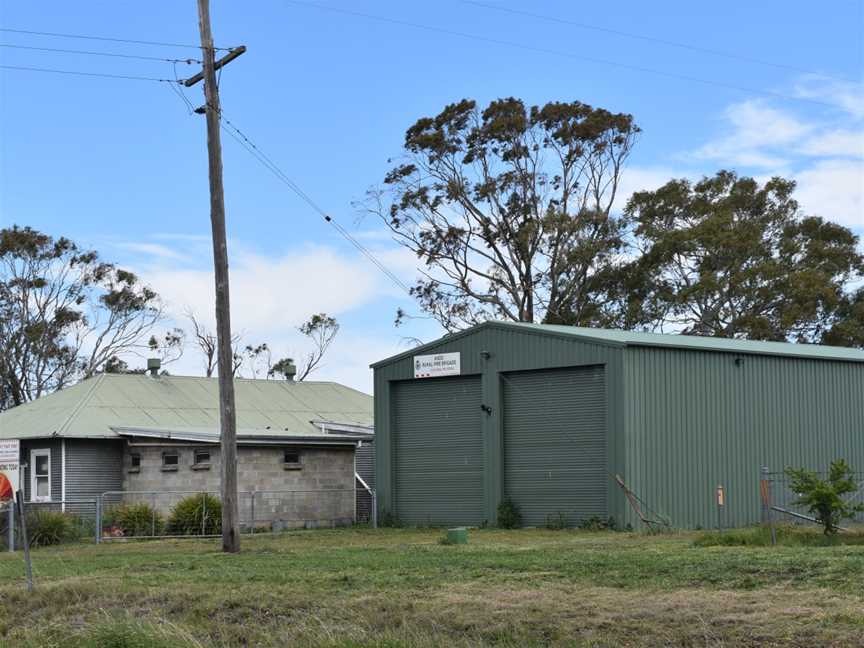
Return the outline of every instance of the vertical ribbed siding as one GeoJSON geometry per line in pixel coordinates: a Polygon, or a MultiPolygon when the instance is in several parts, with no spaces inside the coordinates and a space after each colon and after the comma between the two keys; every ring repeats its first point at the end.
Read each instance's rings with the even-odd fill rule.
{"type": "Polygon", "coordinates": [[[123,485],[123,441],[106,439],[91,440],[77,439],[66,439],[66,498],[70,501],[92,500],[104,492],[121,490],[123,485]]]}
{"type": "Polygon", "coordinates": [[[480,423],[480,379],[476,375],[418,381],[406,381],[395,384],[393,396],[393,433],[395,463],[395,512],[400,521],[410,525],[479,525],[483,520],[483,442],[480,423]]]}
{"type": "MultiPolygon", "coordinates": [[[[624,383],[622,349],[619,345],[583,342],[566,335],[490,326],[478,328],[467,334],[442,338],[437,344],[423,349],[422,354],[460,352],[462,375],[480,374],[482,402],[491,408],[491,414],[480,417],[483,444],[484,520],[494,521],[497,507],[504,492],[504,434],[501,372],[507,372],[564,367],[589,366],[604,366],[606,374],[606,412],[607,454],[604,468],[613,473],[623,471],[624,383]]],[[[379,511],[391,510],[395,494],[394,475],[398,462],[394,455],[391,431],[393,427],[391,402],[394,388],[398,381],[413,380],[413,358],[406,356],[375,367],[376,476],[379,496],[379,511]]],[[[607,480],[608,513],[619,519],[625,514],[624,500],[611,478],[607,480]]]]}
{"type": "Polygon", "coordinates": [[[833,459],[844,457],[858,470],[864,469],[864,366],[860,363],[635,347],[626,350],[627,430],[627,480],[636,492],[654,508],[669,516],[676,527],[715,526],[717,519],[714,491],[722,484],[728,496],[722,523],[735,527],[760,521],[759,472],[762,465],[777,471],[792,465],[824,471],[833,459]]]}
{"type": "Polygon", "coordinates": [[[562,515],[567,526],[573,526],[586,519],[607,517],[606,418],[604,368],[595,366],[511,373],[503,376],[504,409],[505,491],[520,508],[523,523],[528,526],[541,526],[562,515]]]}

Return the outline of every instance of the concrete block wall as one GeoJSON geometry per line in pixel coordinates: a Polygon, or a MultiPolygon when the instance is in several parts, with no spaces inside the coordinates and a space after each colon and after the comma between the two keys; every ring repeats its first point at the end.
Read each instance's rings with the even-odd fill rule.
{"type": "MultiPolygon", "coordinates": [[[[285,447],[262,446],[256,447],[239,446],[238,451],[238,489],[241,493],[239,502],[241,522],[253,524],[253,507],[255,525],[293,528],[347,525],[354,521],[355,513],[354,448],[295,448],[300,456],[300,467],[285,466],[284,459],[285,447]],[[255,491],[254,506],[252,500],[251,491],[255,491]]],[[[124,452],[123,490],[129,493],[122,498],[126,501],[143,501],[152,505],[162,514],[167,516],[175,504],[188,495],[170,493],[177,491],[218,493],[222,460],[218,447],[208,446],[210,461],[208,468],[193,465],[195,447],[188,445],[143,446],[127,446],[124,452]],[[163,470],[162,455],[168,449],[180,455],[176,470],[163,470]],[[140,456],[140,465],[136,473],[131,467],[131,456],[134,452],[140,456]]]]}

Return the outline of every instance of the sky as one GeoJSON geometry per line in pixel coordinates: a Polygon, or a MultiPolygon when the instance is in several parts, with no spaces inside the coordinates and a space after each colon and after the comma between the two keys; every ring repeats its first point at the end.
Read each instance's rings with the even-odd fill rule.
{"type": "MultiPolygon", "coordinates": [[[[213,0],[210,12],[217,46],[246,45],[249,51],[224,69],[220,82],[223,114],[319,205],[407,284],[417,276],[416,258],[391,240],[381,222],[356,207],[368,188],[377,186],[400,153],[405,130],[421,117],[435,115],[447,104],[469,97],[482,104],[513,95],[530,104],[577,100],[614,111],[631,113],[643,131],[623,175],[621,196],[658,187],[673,177],[697,178],[725,168],[762,179],[777,175],[796,179],[802,209],[864,232],[864,3],[856,0],[696,3],[691,1],[594,3],[442,0],[432,3],[264,0],[252,4],[213,0]]],[[[181,326],[187,309],[212,326],[212,264],[204,118],[190,113],[167,82],[67,75],[0,68],[0,225],[27,225],[55,236],[65,236],[136,272],[165,299],[167,311],[181,326]]],[[[340,320],[341,330],[316,379],[335,380],[372,393],[370,363],[410,348],[412,339],[431,340],[443,333],[434,322],[419,318],[395,328],[396,308],[417,312],[410,299],[305,202],[265,170],[236,141],[223,137],[233,327],[250,343],[268,342],[276,357],[302,357],[310,348],[295,328],[312,313],[327,312],[340,320]]],[[[195,65],[24,49],[30,47],[83,50],[178,59],[197,56],[198,29],[195,2],[0,2],[0,28],[172,43],[171,47],[1,32],[0,59],[0,65],[170,79],[192,75],[195,65]]],[[[180,374],[201,374],[204,365],[192,347],[168,370],[180,374]]],[[[203,102],[200,85],[185,92],[195,107],[203,102]]]]}

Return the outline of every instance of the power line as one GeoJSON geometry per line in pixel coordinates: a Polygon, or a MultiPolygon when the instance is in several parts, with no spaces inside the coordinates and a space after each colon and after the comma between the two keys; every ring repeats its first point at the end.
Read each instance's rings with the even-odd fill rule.
{"type": "Polygon", "coordinates": [[[100,77],[116,79],[150,81],[174,84],[179,82],[173,79],[168,79],[153,77],[129,75],[124,75],[101,73],[77,71],[21,66],[15,66],[2,64],[0,68],[12,70],[25,71],[71,75],[91,77],[100,77]]]}
{"type": "MultiPolygon", "coordinates": [[[[343,237],[395,284],[410,296],[412,296],[410,288],[367,248],[322,208],[301,188],[277,166],[274,161],[261,151],[262,150],[221,112],[220,117],[224,131],[236,141],[262,165],[289,188],[315,211],[343,237]]],[[[191,109],[191,105],[184,96],[184,100],[191,109]]]]}
{"type": "MultiPolygon", "coordinates": [[[[201,49],[201,45],[194,45],[142,40],[136,40],[88,35],[48,32],[7,28],[0,28],[0,31],[4,32],[51,37],[92,40],[156,46],[175,47],[201,49]]],[[[233,48],[214,47],[214,50],[229,51],[233,48]]]]}
{"type": "Polygon", "coordinates": [[[18,49],[40,51],[55,53],[62,53],[98,56],[131,59],[146,60],[172,63],[201,64],[202,61],[190,58],[182,59],[177,59],[157,57],[135,55],[107,52],[102,52],[56,48],[48,48],[4,43],[0,43],[0,47],[18,49]]]}
{"type": "Polygon", "coordinates": [[[821,76],[827,79],[846,81],[852,81],[851,79],[836,77],[832,77],[810,70],[791,65],[741,55],[726,51],[709,48],[678,42],[656,37],[619,30],[537,13],[490,4],[476,0],[462,0],[463,3],[483,8],[577,27],[581,29],[597,31],[627,38],[645,41],[707,54],[739,61],[821,76]]]}
{"type": "Polygon", "coordinates": [[[414,22],[324,5],[315,4],[301,0],[285,0],[289,3],[319,10],[342,14],[454,36],[471,40],[546,54],[660,76],[690,82],[793,101],[819,105],[834,108],[834,104],[809,98],[784,94],[769,90],[755,88],[717,81],[605,59],[576,54],[569,52],[474,34],[414,22]]]}

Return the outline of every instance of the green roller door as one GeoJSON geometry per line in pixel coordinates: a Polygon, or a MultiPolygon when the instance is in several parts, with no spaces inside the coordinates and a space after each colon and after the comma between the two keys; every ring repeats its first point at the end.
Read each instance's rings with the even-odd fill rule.
{"type": "Polygon", "coordinates": [[[401,522],[411,525],[477,525],[483,520],[483,456],[481,426],[481,385],[479,376],[461,376],[450,378],[422,379],[394,383],[392,392],[396,514],[401,522]]]}
{"type": "Polygon", "coordinates": [[[570,526],[593,516],[607,517],[606,491],[609,477],[606,473],[606,415],[604,370],[602,366],[592,366],[501,374],[504,402],[505,491],[520,507],[524,526],[540,526],[563,515],[570,526]]]}

